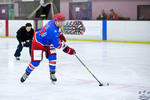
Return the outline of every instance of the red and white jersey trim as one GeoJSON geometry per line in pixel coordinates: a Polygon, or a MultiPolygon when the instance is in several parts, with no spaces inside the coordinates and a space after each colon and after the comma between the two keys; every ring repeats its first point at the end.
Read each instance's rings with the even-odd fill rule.
{"type": "Polygon", "coordinates": [[[63,45],[62,41],[60,45],[58,48],[59,49],[61,49],[63,45]]]}

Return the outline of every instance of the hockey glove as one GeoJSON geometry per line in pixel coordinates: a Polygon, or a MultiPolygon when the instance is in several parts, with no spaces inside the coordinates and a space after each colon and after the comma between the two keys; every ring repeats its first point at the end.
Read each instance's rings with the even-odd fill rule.
{"type": "Polygon", "coordinates": [[[72,55],[76,54],[75,50],[74,49],[69,47],[70,46],[66,46],[63,50],[64,52],[70,55],[72,55]]]}
{"type": "Polygon", "coordinates": [[[30,45],[30,43],[28,42],[26,42],[22,45],[25,47],[29,47],[30,45]]]}
{"type": "Polygon", "coordinates": [[[62,33],[59,37],[61,41],[62,42],[66,42],[66,39],[62,33]]]}

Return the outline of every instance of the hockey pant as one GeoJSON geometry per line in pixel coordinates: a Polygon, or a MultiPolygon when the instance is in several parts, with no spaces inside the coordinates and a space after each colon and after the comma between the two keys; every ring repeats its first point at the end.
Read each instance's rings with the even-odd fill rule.
{"type": "Polygon", "coordinates": [[[44,51],[46,55],[45,55],[49,62],[49,72],[55,71],[56,67],[56,58],[57,60],[56,55],[56,50],[53,45],[47,46],[43,46],[40,44],[36,42],[34,42],[32,43],[31,58],[31,63],[30,61],[28,68],[27,66],[26,71],[29,75],[37,66],[38,68],[38,66],[42,60],[43,58],[43,53],[44,51]]]}

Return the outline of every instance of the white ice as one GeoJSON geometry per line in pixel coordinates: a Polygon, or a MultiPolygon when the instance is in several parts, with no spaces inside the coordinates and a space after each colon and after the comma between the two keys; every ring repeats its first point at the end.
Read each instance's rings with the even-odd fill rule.
{"type": "Polygon", "coordinates": [[[140,96],[139,91],[150,91],[150,44],[138,44],[116,43],[92,42],[82,42],[68,41],[68,45],[74,48],[79,56],[82,60],[97,78],[102,82],[109,82],[110,86],[99,87],[97,82],[76,58],[75,56],[71,56],[64,53],[60,50],[57,50],[58,54],[57,59],[58,57],[57,64],[57,70],[56,74],[58,81],[54,86],[49,79],[49,72],[48,61],[44,58],[39,67],[34,70],[24,84],[20,82],[20,77],[24,74],[25,70],[28,65],[30,61],[30,57],[28,52],[28,48],[23,48],[21,59],[20,61],[16,61],[13,55],[15,51],[18,44],[17,39],[0,38],[0,100],[140,100],[139,98],[140,96]]]}

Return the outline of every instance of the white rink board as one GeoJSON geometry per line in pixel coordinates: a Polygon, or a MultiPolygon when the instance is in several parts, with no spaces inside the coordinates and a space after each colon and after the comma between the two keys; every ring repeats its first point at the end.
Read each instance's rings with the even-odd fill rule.
{"type": "MultiPolygon", "coordinates": [[[[150,31],[149,27],[150,25],[150,21],[107,21],[107,40],[118,41],[137,41],[146,42],[150,42],[150,31]]],[[[85,31],[83,35],[71,35],[65,34],[66,38],[73,39],[80,39],[97,40],[102,40],[102,31],[103,27],[102,25],[102,21],[90,21],[84,20],[82,21],[85,27],[85,31]]],[[[31,23],[33,28],[34,28],[34,20],[9,20],[8,25],[9,23],[9,31],[8,29],[9,35],[7,36],[16,36],[16,33],[18,29],[22,26],[23,26],[27,23],[31,23]]],[[[5,20],[0,20],[0,36],[4,36],[6,35],[6,31],[5,20]]],[[[43,20],[43,27],[48,21],[50,20],[43,20]]]]}
{"type": "MultiPolygon", "coordinates": [[[[98,40],[102,40],[102,21],[82,21],[82,22],[85,27],[85,31],[83,35],[67,35],[69,34],[66,35],[65,33],[65,37],[71,39],[83,39],[98,40]]],[[[43,23],[44,26],[48,21],[49,20],[44,20],[43,23]]]]}
{"type": "Polygon", "coordinates": [[[150,42],[150,21],[107,21],[107,40],[125,41],[137,41],[150,42]]]}
{"type": "Polygon", "coordinates": [[[5,20],[0,20],[0,36],[5,36],[6,32],[5,24],[6,26],[5,21],[5,20]]]}
{"type": "Polygon", "coordinates": [[[32,28],[34,28],[34,21],[32,20],[9,20],[9,36],[16,36],[16,32],[23,26],[25,26],[26,23],[31,23],[32,24],[32,28]]]}

